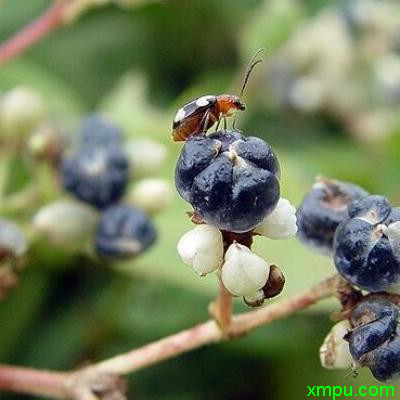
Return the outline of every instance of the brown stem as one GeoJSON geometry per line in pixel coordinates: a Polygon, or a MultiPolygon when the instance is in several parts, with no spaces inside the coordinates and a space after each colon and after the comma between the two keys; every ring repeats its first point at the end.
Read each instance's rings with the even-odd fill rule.
{"type": "Polygon", "coordinates": [[[231,295],[224,286],[220,278],[219,280],[219,291],[218,296],[214,302],[210,306],[210,313],[217,323],[222,330],[222,331],[227,332],[229,328],[231,322],[232,316],[232,310],[233,300],[231,295]]]}
{"type": "MultiPolygon", "coordinates": [[[[199,347],[228,339],[214,321],[211,320],[187,330],[152,343],[143,347],[96,364],[95,367],[108,372],[116,374],[126,374],[146,367],[176,356],[199,347]]],[[[240,314],[233,317],[229,331],[229,338],[233,338],[241,336],[259,327],[278,319],[283,318],[297,311],[305,308],[317,302],[334,294],[337,281],[337,275],[326,280],[302,293],[289,298],[278,301],[268,306],[255,311],[240,314]]]]}
{"type": "Polygon", "coordinates": [[[204,323],[123,354],[119,355],[77,371],[71,374],[55,373],[0,365],[0,389],[49,397],[57,399],[75,399],[89,398],[86,396],[80,396],[81,392],[86,395],[90,390],[101,382],[107,381],[106,377],[110,377],[109,382],[114,382],[113,377],[130,373],[150,366],[203,346],[242,336],[257,328],[292,314],[334,294],[338,281],[338,276],[333,276],[304,292],[286,299],[280,300],[261,309],[236,315],[232,319],[226,336],[213,319],[204,323]],[[79,390],[76,389],[76,382],[80,382],[79,390]]]}
{"type": "MultiPolygon", "coordinates": [[[[218,295],[214,302],[210,304],[209,310],[210,314],[214,319],[225,335],[227,334],[232,318],[232,311],[233,301],[232,296],[223,284],[219,276],[219,284],[218,295]]],[[[251,249],[252,241],[252,232],[240,233],[236,233],[228,231],[221,231],[223,238],[224,254],[232,243],[237,242],[251,249]]]]}
{"type": "Polygon", "coordinates": [[[15,57],[47,35],[62,24],[64,10],[69,0],[56,0],[39,18],[25,27],[19,32],[9,39],[4,42],[0,47],[0,65],[4,64],[11,59],[15,57]]]}

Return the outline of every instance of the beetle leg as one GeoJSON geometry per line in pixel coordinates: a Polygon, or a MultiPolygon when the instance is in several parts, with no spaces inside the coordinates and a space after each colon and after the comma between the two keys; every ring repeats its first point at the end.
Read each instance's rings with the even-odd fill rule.
{"type": "Polygon", "coordinates": [[[224,130],[228,129],[227,128],[227,119],[224,115],[223,120],[224,118],[224,130]]]}
{"type": "Polygon", "coordinates": [[[221,121],[221,112],[218,117],[216,129],[217,132],[221,121]]]}
{"type": "Polygon", "coordinates": [[[203,117],[201,122],[200,125],[204,124],[203,125],[202,132],[205,133],[206,133],[208,129],[208,125],[210,118],[210,111],[208,110],[203,117]]]}

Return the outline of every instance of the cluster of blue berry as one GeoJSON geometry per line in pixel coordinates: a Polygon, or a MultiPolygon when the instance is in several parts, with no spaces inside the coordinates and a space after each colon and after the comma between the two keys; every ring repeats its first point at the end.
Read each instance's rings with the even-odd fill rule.
{"type": "Polygon", "coordinates": [[[95,230],[94,243],[97,255],[108,258],[127,258],[141,253],[154,243],[156,238],[156,231],[150,219],[144,212],[130,205],[121,204],[120,201],[126,190],[131,172],[130,164],[122,144],[122,135],[118,128],[101,116],[91,116],[84,121],[79,132],[77,146],[72,152],[64,155],[61,162],[61,175],[64,188],[79,200],[92,206],[100,211],[100,217],[95,230]]]}
{"type": "Polygon", "coordinates": [[[264,141],[256,137],[247,137],[237,130],[223,130],[207,135],[191,137],[185,142],[176,167],[175,180],[177,190],[181,197],[193,206],[192,221],[198,224],[196,228],[184,235],[178,243],[178,251],[185,263],[191,266],[201,276],[217,270],[224,287],[234,296],[241,296],[249,306],[260,306],[265,299],[273,297],[282,292],[284,281],[283,274],[276,266],[272,266],[250,250],[253,235],[262,235],[275,239],[292,237],[297,231],[295,210],[286,199],[280,199],[280,169],[278,159],[269,145],[264,141]]]}
{"type": "Polygon", "coordinates": [[[336,359],[336,353],[341,344],[347,348],[354,366],[368,366],[376,378],[382,381],[390,380],[400,376],[400,330],[398,326],[399,309],[390,295],[399,293],[400,283],[400,208],[392,207],[385,197],[378,195],[371,195],[356,185],[335,180],[319,179],[304,199],[297,212],[298,222],[298,236],[304,243],[333,257],[334,263],[339,274],[353,287],[368,292],[365,296],[360,295],[361,300],[349,313],[347,334],[335,328],[335,334],[340,331],[342,337],[328,339],[322,348],[321,357],[326,367],[349,366],[349,363],[343,362],[344,358],[336,359]],[[336,343],[336,346],[328,346],[327,343],[336,343]],[[327,351],[329,347],[335,351],[327,351]]]}

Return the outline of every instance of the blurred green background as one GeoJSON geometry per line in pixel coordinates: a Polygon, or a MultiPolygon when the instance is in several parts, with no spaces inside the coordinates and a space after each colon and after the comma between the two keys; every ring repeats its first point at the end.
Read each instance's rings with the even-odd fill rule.
{"type": "MultiPolygon", "coordinates": [[[[321,13],[334,12],[345,22],[353,56],[368,38],[374,43],[375,35],[382,35],[378,28],[352,21],[343,2],[315,0],[303,1],[275,0],[166,0],[134,2],[130,8],[111,4],[89,10],[68,26],[61,28],[16,59],[0,67],[0,93],[19,85],[31,86],[43,94],[50,111],[50,117],[71,134],[83,115],[94,110],[105,111],[122,126],[128,138],[151,137],[165,144],[169,151],[168,159],[158,175],[172,181],[174,165],[182,145],[170,141],[170,127],[176,109],[191,98],[205,94],[238,93],[246,62],[257,48],[266,47],[265,61],[252,76],[246,96],[248,110],[239,117],[239,125],[246,133],[261,136],[275,148],[281,160],[283,195],[297,206],[318,174],[356,182],[372,192],[386,194],[395,205],[400,202],[400,143],[398,121],[377,125],[386,115],[399,116],[400,83],[394,100],[377,96],[371,59],[386,57],[388,51],[399,58],[400,42],[361,56],[339,77],[335,90],[346,99],[347,81],[360,81],[360,87],[372,86],[371,92],[360,94],[361,102],[340,108],[332,99],[310,110],[285,102],[287,77],[274,73],[274,60],[290,60],[290,43],[304,26],[321,17],[321,13]],[[359,119],[377,112],[377,120],[359,119]],[[283,94],[279,102],[274,93],[283,94]]],[[[99,265],[88,258],[64,251],[36,238],[29,253],[29,265],[21,275],[19,285],[0,305],[0,361],[50,369],[68,369],[130,349],[205,320],[208,304],[216,294],[215,276],[200,279],[180,261],[175,249],[178,238],[192,226],[184,213],[190,208],[175,194],[172,205],[156,219],[160,240],[150,251],[133,261],[110,266],[99,265]]],[[[368,372],[363,370],[356,379],[346,377],[348,371],[325,371],[319,364],[318,348],[332,325],[328,315],[338,305],[332,300],[290,318],[261,329],[247,338],[199,350],[132,375],[129,379],[129,398],[145,400],[302,399],[308,395],[307,385],[377,385],[368,372]]],[[[280,266],[287,278],[284,297],[306,288],[334,272],[332,261],[312,253],[295,240],[279,241],[256,239],[255,250],[269,261],[280,266]]],[[[47,8],[49,0],[4,0],[0,7],[0,39],[4,40],[47,8]]],[[[19,189],[31,178],[41,185],[48,185],[45,170],[33,175],[21,155],[11,160],[4,146],[0,151],[3,163],[14,162],[8,179],[19,189]]],[[[27,209],[12,217],[27,226],[36,209],[27,209]]],[[[307,62],[291,74],[319,75],[307,62]]],[[[334,60],[336,50],[327,43],[326,50],[334,60]]],[[[0,399],[15,399],[23,397],[1,393],[0,399]]],[[[304,39],[306,49],[318,35],[311,35],[311,41],[304,39]]],[[[333,82],[326,70],[321,73],[326,81],[333,82]]],[[[380,1],[392,8],[394,2],[380,1]]],[[[238,300],[237,310],[245,310],[238,300]]],[[[49,200],[54,195],[49,185],[49,200]]],[[[400,14],[396,32],[400,32],[400,14]]]]}

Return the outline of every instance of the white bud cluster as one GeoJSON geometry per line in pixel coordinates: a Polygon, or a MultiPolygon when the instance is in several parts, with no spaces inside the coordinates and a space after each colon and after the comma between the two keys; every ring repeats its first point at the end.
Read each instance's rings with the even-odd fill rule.
{"type": "Polygon", "coordinates": [[[348,343],[344,340],[344,336],[349,332],[350,326],[348,321],[344,320],[334,325],[330,332],[326,337],[320,349],[320,360],[323,367],[329,369],[345,369],[350,367],[353,363],[348,343]]]}
{"type": "MultiPolygon", "coordinates": [[[[216,228],[206,224],[200,225],[183,235],[178,244],[177,249],[183,261],[190,266],[201,276],[219,270],[222,284],[233,296],[244,297],[245,302],[250,306],[260,306],[265,299],[279,294],[283,287],[285,278],[278,267],[271,265],[244,245],[234,242],[229,246],[224,255],[224,243],[222,233],[216,228]]],[[[253,233],[275,239],[285,239],[293,236],[297,233],[296,216],[296,209],[285,199],[280,199],[274,211],[269,215],[254,229],[253,233]]]]}
{"type": "Polygon", "coordinates": [[[135,206],[149,214],[155,214],[160,212],[167,208],[172,199],[172,191],[170,186],[166,180],[157,178],[142,179],[127,195],[127,202],[135,206]]]}

